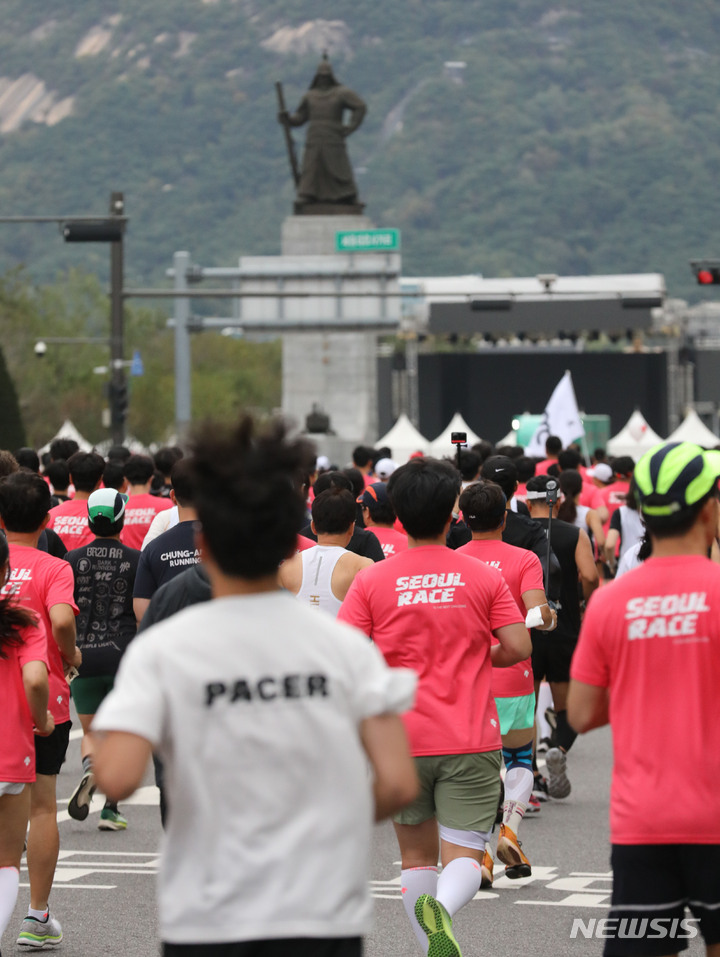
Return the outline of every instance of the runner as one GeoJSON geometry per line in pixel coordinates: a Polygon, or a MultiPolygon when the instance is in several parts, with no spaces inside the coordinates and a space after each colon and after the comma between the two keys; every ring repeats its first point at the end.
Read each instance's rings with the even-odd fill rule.
{"type": "MultiPolygon", "coordinates": [[[[579,586],[586,601],[598,586],[599,578],[589,538],[581,528],[553,518],[550,544],[560,563],[562,571],[562,581],[556,633],[549,635],[533,631],[532,669],[534,674],[536,697],[542,680],[546,679],[551,686],[556,722],[555,735],[556,745],[547,751],[545,760],[548,773],[548,790],[551,797],[559,799],[565,798],[571,793],[571,784],[567,775],[567,754],[577,736],[567,721],[566,703],[571,660],[579,634],[581,618],[579,586]]],[[[547,487],[551,477],[543,475],[530,479],[527,486],[528,504],[532,518],[539,522],[547,535],[551,508],[547,502],[547,487]]],[[[553,515],[557,514],[558,504],[553,506],[553,515]]]]}
{"type": "MultiPolygon", "coordinates": [[[[362,528],[356,525],[349,543],[346,549],[359,555],[370,558],[374,561],[381,561],[384,557],[383,550],[376,536],[371,530],[362,528]]],[[[333,486],[352,492],[352,481],[341,471],[336,470],[325,472],[319,475],[312,487],[313,497],[333,486]]],[[[309,523],[300,528],[300,535],[313,541],[318,540],[309,523]]]]}
{"type": "MultiPolygon", "coordinates": [[[[30,811],[30,785],[35,779],[33,724],[36,734],[46,736],[54,730],[54,720],[48,709],[47,640],[41,624],[34,614],[21,606],[10,596],[0,597],[0,701],[2,705],[3,734],[0,740],[0,939],[8,925],[18,898],[20,864],[30,811]]],[[[0,580],[7,581],[10,572],[8,544],[0,532],[0,580]]]]}
{"type": "Polygon", "coordinates": [[[606,956],[676,954],[687,947],[686,905],[697,921],[710,957],[720,956],[720,824],[715,812],[720,761],[720,726],[717,699],[720,682],[720,569],[706,557],[716,533],[718,516],[717,479],[720,474],[720,455],[688,443],[671,443],[655,447],[639,461],[635,474],[640,506],[652,540],[652,555],[639,567],[599,591],[590,602],[573,662],[567,717],[580,733],[611,723],[614,759],[610,805],[613,881],[612,904],[604,942],[606,956]],[[660,781],[669,788],[672,801],[651,801],[660,781]]]}
{"type": "Polygon", "coordinates": [[[71,480],[75,488],[75,496],[51,509],[48,527],[59,535],[68,550],[92,543],[93,536],[88,527],[87,500],[90,494],[101,486],[105,463],[103,457],[96,453],[78,451],[68,461],[71,480]]]}
{"type": "Polygon", "coordinates": [[[389,497],[409,536],[409,549],[358,574],[341,608],[339,619],[360,627],[375,643],[391,666],[401,662],[419,674],[417,706],[403,716],[421,781],[421,793],[416,802],[393,818],[402,858],[401,886],[404,906],[418,940],[431,957],[454,957],[461,953],[452,931],[452,916],[473,898],[481,884],[481,864],[497,811],[500,792],[501,744],[497,711],[491,693],[492,666],[509,666],[528,657],[532,646],[521,615],[500,573],[475,559],[447,548],[445,541],[460,488],[460,475],[449,462],[417,458],[395,470],[388,484],[389,497]],[[438,851],[444,868],[438,877],[438,851]],[[491,648],[493,634],[500,642],[491,648]]]}
{"type": "MultiPolygon", "coordinates": [[[[531,661],[530,657],[508,668],[493,670],[492,692],[499,715],[503,759],[506,770],[502,822],[496,851],[498,859],[506,865],[505,874],[510,879],[531,876],[531,866],[518,841],[519,827],[530,803],[534,782],[532,762],[534,735],[535,696],[531,661]]],[[[550,631],[556,627],[556,614],[548,605],[543,586],[543,572],[539,559],[531,551],[503,543],[502,535],[507,516],[505,495],[497,484],[481,481],[468,487],[460,496],[460,507],[464,520],[472,532],[473,540],[459,550],[478,559],[500,571],[527,625],[542,630],[550,631]]],[[[491,885],[493,877],[493,857],[487,847],[483,861],[484,885],[491,885]]]]}
{"type": "Polygon", "coordinates": [[[232,431],[206,428],[193,447],[196,504],[202,525],[201,548],[215,597],[153,627],[127,650],[114,689],[95,718],[94,730],[107,733],[97,746],[96,771],[99,786],[120,801],[140,786],[152,747],[157,749],[166,767],[169,812],[160,870],[160,929],[165,957],[201,957],[220,954],[310,957],[358,957],[372,917],[367,879],[373,809],[379,820],[405,804],[417,794],[417,782],[398,711],[411,706],[416,679],[412,672],[391,670],[362,635],[302,605],[278,589],[278,564],[294,551],[303,509],[297,478],[312,450],[303,440],[289,440],[280,422],[258,435],[248,418],[232,431]]]}
{"type": "MultiPolygon", "coordinates": [[[[132,595],[140,553],[120,542],[127,497],[112,489],[99,489],[88,498],[88,522],[94,537],[94,544],[73,550],[66,557],[74,575],[74,595],[79,611],[77,620],[78,644],[84,657],[77,676],[71,684],[71,691],[83,732],[81,747],[82,777],[68,804],[68,814],[80,822],[87,818],[95,786],[92,764],[92,738],[89,732],[92,720],[101,702],[112,688],[121,657],[136,632],[132,595]]],[[[105,831],[126,829],[128,822],[115,803],[107,800],[101,811],[98,828],[105,831]]]]}
{"type": "Polygon", "coordinates": [[[558,458],[563,448],[562,440],[559,437],[551,435],[546,439],[545,446],[546,459],[536,463],[535,475],[547,474],[550,467],[558,463],[558,458]]]}
{"type": "Polygon", "coordinates": [[[154,472],[154,462],[149,456],[133,455],[124,463],[125,476],[130,484],[128,491],[130,498],[125,511],[125,521],[121,538],[122,542],[136,549],[140,549],[154,517],[161,511],[173,508],[173,504],[169,499],[149,494],[154,472]]]}
{"type": "Polygon", "coordinates": [[[279,577],[280,585],[295,595],[297,599],[314,608],[322,609],[336,616],[355,576],[364,569],[374,564],[372,560],[346,550],[354,531],[356,507],[351,494],[343,489],[332,487],[317,495],[312,504],[312,530],[317,536],[318,543],[315,547],[303,550],[285,561],[280,567],[279,577]]]}
{"type": "Polygon", "coordinates": [[[50,489],[41,477],[31,472],[17,471],[0,482],[0,519],[6,534],[9,547],[11,573],[2,593],[16,595],[23,605],[37,614],[46,632],[49,672],[49,706],[56,726],[51,735],[35,738],[36,780],[31,786],[30,824],[27,841],[27,862],[30,887],[30,906],[18,938],[18,945],[36,947],[57,943],[62,939],[62,929],[59,921],[49,911],[49,898],[59,853],[56,786],[57,777],[65,759],[70,734],[69,690],[64,674],[81,664],[81,654],[76,645],[75,616],[78,610],[74,602],[72,570],[66,562],[39,550],[36,544],[47,521],[50,501],[50,489]]]}
{"type": "Polygon", "coordinates": [[[387,485],[381,481],[368,486],[362,494],[358,497],[357,502],[361,505],[364,524],[375,534],[381,544],[385,559],[408,549],[408,541],[407,534],[398,530],[395,526],[397,517],[387,492],[387,485]]]}
{"type": "Polygon", "coordinates": [[[139,624],[155,591],[163,584],[182,572],[190,565],[196,564],[200,558],[195,539],[195,529],[197,522],[197,513],[194,506],[191,478],[191,462],[186,458],[180,458],[172,466],[171,477],[172,486],[169,500],[178,511],[178,522],[143,547],[137,571],[133,594],[133,607],[139,624]]]}

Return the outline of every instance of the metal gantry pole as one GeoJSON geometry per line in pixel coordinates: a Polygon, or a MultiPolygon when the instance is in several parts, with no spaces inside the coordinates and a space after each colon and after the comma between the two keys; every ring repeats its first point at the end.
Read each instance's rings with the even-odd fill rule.
{"type": "Polygon", "coordinates": [[[185,438],[189,430],[191,422],[191,349],[189,324],[190,316],[190,300],[182,292],[187,292],[188,282],[187,274],[190,264],[190,254],[186,251],[175,252],[173,259],[174,269],[174,288],[176,295],[174,300],[175,378],[175,417],[176,439],[179,443],[185,438]]]}
{"type": "MultiPolygon", "coordinates": [[[[111,373],[110,384],[111,430],[113,444],[122,445],[125,438],[125,423],[127,407],[127,383],[123,364],[124,340],[124,311],[123,278],[124,269],[123,240],[121,232],[120,239],[111,242],[111,271],[110,364],[111,373]]],[[[110,202],[110,216],[122,217],[124,212],[123,193],[112,192],[110,202]]]]}

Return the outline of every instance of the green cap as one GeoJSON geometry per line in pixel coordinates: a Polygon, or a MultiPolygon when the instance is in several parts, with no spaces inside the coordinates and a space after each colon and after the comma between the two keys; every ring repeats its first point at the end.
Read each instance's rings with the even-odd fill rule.
{"type": "Polygon", "coordinates": [[[646,453],[637,464],[634,475],[641,511],[648,516],[671,516],[698,503],[712,490],[720,474],[720,451],[707,451],[691,442],[660,444],[646,453]]]}
{"type": "Polygon", "coordinates": [[[92,493],[88,499],[88,516],[90,521],[94,523],[99,519],[114,524],[123,516],[128,499],[127,495],[123,494],[112,488],[102,488],[92,493]]]}

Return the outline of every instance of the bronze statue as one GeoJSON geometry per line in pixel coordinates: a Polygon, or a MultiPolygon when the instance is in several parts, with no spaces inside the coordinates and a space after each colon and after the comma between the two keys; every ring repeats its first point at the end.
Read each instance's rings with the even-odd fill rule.
{"type": "Polygon", "coordinates": [[[330,206],[355,207],[354,211],[360,211],[357,190],[344,139],[360,126],[366,112],[366,105],[356,93],[338,83],[333,74],[332,67],[325,56],[319,65],[311,86],[303,97],[295,113],[289,114],[285,108],[281,85],[276,83],[280,104],[279,121],[285,128],[290,159],[297,190],[296,212],[310,212],[313,206],[330,206]],[[298,172],[289,128],[303,125],[309,123],[301,169],[298,172]],[[350,111],[349,123],[343,123],[345,111],[350,111]]]}

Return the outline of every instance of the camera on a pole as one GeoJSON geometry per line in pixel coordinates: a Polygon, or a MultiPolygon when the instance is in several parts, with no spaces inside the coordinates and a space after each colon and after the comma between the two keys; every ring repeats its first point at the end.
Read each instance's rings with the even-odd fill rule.
{"type": "Polygon", "coordinates": [[[552,509],[556,503],[557,505],[559,487],[558,483],[555,479],[550,479],[547,484],[546,489],[546,504],[552,509]]]}

